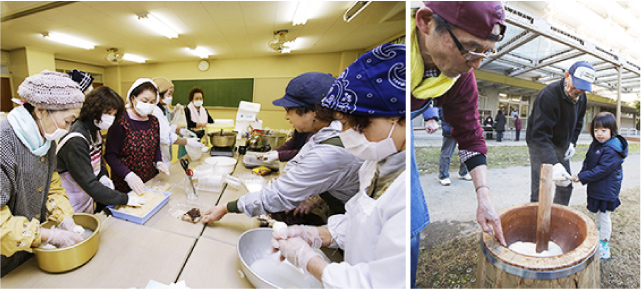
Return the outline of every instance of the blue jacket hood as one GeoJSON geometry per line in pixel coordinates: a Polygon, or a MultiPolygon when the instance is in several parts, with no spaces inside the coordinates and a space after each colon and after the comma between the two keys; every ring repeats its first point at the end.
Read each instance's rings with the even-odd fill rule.
{"type": "Polygon", "coordinates": [[[604,145],[612,148],[621,155],[622,158],[626,158],[628,154],[628,144],[627,140],[623,137],[619,135],[617,135],[606,142],[604,145]]]}

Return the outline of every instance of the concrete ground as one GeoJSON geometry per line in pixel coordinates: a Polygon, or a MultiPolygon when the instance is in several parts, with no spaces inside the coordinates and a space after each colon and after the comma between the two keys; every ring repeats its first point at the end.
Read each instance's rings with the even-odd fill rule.
{"type": "MultiPolygon", "coordinates": [[[[425,174],[420,177],[432,222],[446,221],[475,222],[477,201],[472,182],[459,179],[455,168],[449,168],[452,182],[451,186],[441,186],[438,180],[438,173],[425,174]]],[[[510,206],[527,203],[530,199],[530,166],[516,166],[506,168],[488,169],[488,183],[496,211],[510,206]]],[[[629,155],[626,159],[623,166],[624,178],[622,184],[622,189],[641,186],[641,161],[639,153],[629,155]]],[[[424,130],[415,130],[415,143],[416,147],[425,146],[441,146],[440,130],[429,136],[424,130]]],[[[570,201],[570,205],[585,203],[587,199],[586,187],[579,183],[574,185],[573,193],[570,201]]],[[[508,140],[499,143],[494,140],[488,140],[487,144],[490,150],[498,146],[510,146],[527,145],[522,138],[519,142],[508,140]]],[[[583,133],[579,139],[578,144],[589,144],[592,140],[589,134],[583,133]]],[[[579,172],[583,162],[578,162],[571,162],[571,173],[579,172]]],[[[520,137],[524,138],[524,130],[520,137]]]]}

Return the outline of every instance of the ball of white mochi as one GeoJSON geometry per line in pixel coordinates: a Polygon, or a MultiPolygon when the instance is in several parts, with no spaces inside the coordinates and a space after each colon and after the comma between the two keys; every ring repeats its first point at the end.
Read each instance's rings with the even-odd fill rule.
{"type": "Polygon", "coordinates": [[[277,221],[272,225],[272,227],[273,231],[278,233],[279,232],[287,229],[287,224],[283,222],[277,221]]]}
{"type": "Polygon", "coordinates": [[[82,236],[84,236],[84,233],[85,231],[83,227],[79,225],[76,225],[73,230],[76,233],[82,236]]]}

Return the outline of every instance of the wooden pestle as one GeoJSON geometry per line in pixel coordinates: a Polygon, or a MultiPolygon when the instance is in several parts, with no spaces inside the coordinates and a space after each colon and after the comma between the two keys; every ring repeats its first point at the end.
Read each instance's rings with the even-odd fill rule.
{"type": "Polygon", "coordinates": [[[552,197],[555,187],[553,180],[553,164],[541,164],[541,171],[539,189],[539,200],[537,213],[536,242],[536,252],[539,253],[545,250],[548,250],[548,243],[550,240],[550,231],[551,211],[552,197]]]}

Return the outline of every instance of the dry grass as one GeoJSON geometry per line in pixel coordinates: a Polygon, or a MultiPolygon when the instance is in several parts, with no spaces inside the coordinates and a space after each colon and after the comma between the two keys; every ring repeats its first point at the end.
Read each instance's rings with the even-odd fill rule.
{"type": "MultiPolygon", "coordinates": [[[[479,256],[480,228],[477,224],[454,222],[437,222],[429,225],[423,230],[417,273],[417,288],[460,288],[475,287],[476,275],[476,267],[479,256]]],[[[640,263],[639,259],[641,253],[639,240],[640,230],[640,187],[623,190],[620,197],[622,204],[612,215],[613,232],[611,242],[611,248],[612,258],[601,261],[601,288],[640,288],[640,263]]],[[[582,205],[572,206],[590,216],[594,216],[582,205]]]]}
{"type": "MultiPolygon", "coordinates": [[[[500,168],[514,166],[529,166],[530,162],[528,150],[527,146],[496,146],[492,147],[488,147],[487,162],[489,168],[500,168]]],[[[419,170],[421,174],[438,173],[440,151],[440,147],[421,147],[416,149],[416,159],[419,170]]],[[[584,161],[589,145],[578,145],[575,154],[570,161],[584,161]]],[[[640,144],[637,142],[629,142],[629,154],[640,154],[640,144]]],[[[455,153],[451,161],[450,168],[457,168],[459,165],[459,159],[455,153]]]]}

